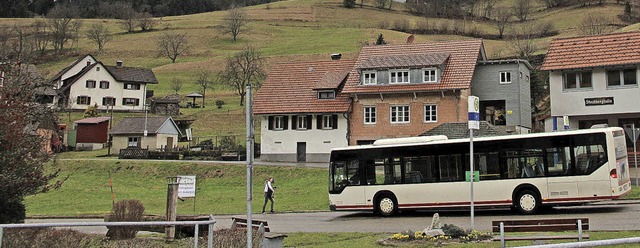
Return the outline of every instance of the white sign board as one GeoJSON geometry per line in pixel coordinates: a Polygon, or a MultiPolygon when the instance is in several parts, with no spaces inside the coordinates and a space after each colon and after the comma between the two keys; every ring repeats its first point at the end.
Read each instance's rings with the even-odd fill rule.
{"type": "Polygon", "coordinates": [[[479,98],[475,96],[469,96],[468,99],[468,123],[469,129],[479,129],[479,98]]]}
{"type": "Polygon", "coordinates": [[[178,197],[181,198],[191,198],[196,196],[195,191],[196,193],[196,176],[194,175],[179,175],[178,178],[179,182],[178,189],[178,197]]]}
{"type": "Polygon", "coordinates": [[[565,131],[566,130],[570,129],[569,116],[565,116],[567,115],[563,116],[563,121],[565,131]]]}

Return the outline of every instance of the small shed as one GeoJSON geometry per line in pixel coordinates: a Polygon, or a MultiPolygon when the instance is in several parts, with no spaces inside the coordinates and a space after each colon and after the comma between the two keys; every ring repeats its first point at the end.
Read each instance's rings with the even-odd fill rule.
{"type": "Polygon", "coordinates": [[[104,148],[108,141],[108,137],[109,125],[110,117],[92,117],[79,120],[74,122],[74,128],[76,131],[76,138],[75,142],[77,150],[95,150],[104,148]]]}
{"type": "Polygon", "coordinates": [[[180,98],[179,94],[174,94],[163,97],[151,98],[151,113],[159,115],[168,116],[175,116],[180,114],[179,106],[180,98]]]}
{"type": "Polygon", "coordinates": [[[170,116],[158,116],[156,117],[126,117],[114,126],[109,133],[112,135],[112,150],[115,154],[119,154],[120,149],[125,149],[131,147],[135,147],[152,150],[159,150],[172,149],[177,147],[178,141],[182,134],[177,125],[170,116]]]}
{"type": "Polygon", "coordinates": [[[199,108],[197,107],[199,107],[196,102],[196,98],[201,98],[205,97],[201,94],[196,92],[192,92],[192,93],[186,95],[186,97],[191,98],[192,98],[192,103],[187,103],[187,107],[199,108]]]}

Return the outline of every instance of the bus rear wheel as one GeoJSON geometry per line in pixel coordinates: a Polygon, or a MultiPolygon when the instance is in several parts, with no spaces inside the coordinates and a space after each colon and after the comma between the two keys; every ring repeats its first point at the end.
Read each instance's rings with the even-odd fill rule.
{"type": "Polygon", "coordinates": [[[398,209],[397,205],[397,201],[393,195],[388,194],[384,194],[380,196],[379,196],[377,201],[376,208],[377,211],[380,215],[385,217],[395,215],[398,209]]]}
{"type": "Polygon", "coordinates": [[[537,212],[541,205],[541,199],[535,191],[528,189],[520,191],[517,195],[516,199],[514,199],[514,203],[515,207],[520,213],[529,215],[537,212]]]}

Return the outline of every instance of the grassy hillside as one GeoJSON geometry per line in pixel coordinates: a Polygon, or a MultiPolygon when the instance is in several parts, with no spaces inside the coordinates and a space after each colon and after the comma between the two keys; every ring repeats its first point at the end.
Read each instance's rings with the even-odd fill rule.
{"type": "MultiPolygon", "coordinates": [[[[111,189],[109,185],[109,175],[111,175],[116,201],[126,199],[137,199],[143,202],[146,214],[164,214],[166,205],[167,184],[166,177],[181,175],[197,175],[197,183],[196,198],[178,202],[178,214],[229,214],[246,212],[246,167],[242,165],[224,165],[208,163],[184,162],[153,162],[121,161],[109,159],[101,160],[60,161],[56,167],[61,169],[61,177],[70,176],[60,189],[28,197],[25,201],[28,216],[41,215],[72,216],[89,215],[101,215],[111,212],[111,189]]],[[[275,210],[280,211],[328,210],[326,178],[326,169],[316,168],[302,168],[279,166],[254,166],[253,208],[254,212],[260,212],[263,202],[263,182],[270,176],[274,176],[277,188],[275,210]]]]}
{"type": "MultiPolygon", "coordinates": [[[[340,52],[347,58],[354,58],[363,44],[372,44],[381,32],[387,42],[393,44],[404,43],[409,34],[380,28],[382,22],[387,22],[392,27],[397,20],[408,20],[413,28],[417,23],[427,21],[435,26],[463,26],[465,30],[476,29],[485,34],[496,35],[497,30],[492,20],[450,20],[409,15],[402,3],[395,3],[393,10],[380,10],[374,7],[374,0],[365,0],[363,8],[346,9],[341,6],[342,0],[288,0],[246,8],[251,19],[246,32],[241,33],[237,42],[233,42],[230,35],[223,33],[219,27],[225,12],[216,12],[160,18],[155,30],[150,32],[124,33],[116,20],[83,20],[82,34],[94,23],[105,23],[115,37],[106,46],[106,52],[95,56],[107,64],[114,64],[117,59],[123,60],[126,66],[149,67],[153,70],[161,83],[149,87],[158,97],[172,93],[168,84],[175,79],[182,80],[184,84],[181,94],[199,90],[195,84],[195,72],[206,70],[214,73],[222,70],[225,58],[249,45],[256,47],[267,59],[266,67],[267,71],[274,62],[286,61],[328,59],[329,53],[340,52]],[[155,48],[157,39],[163,32],[184,33],[189,37],[190,52],[172,64],[169,59],[157,56],[155,48]]],[[[608,0],[605,5],[586,7],[574,6],[547,10],[537,1],[528,22],[512,22],[508,30],[551,23],[559,32],[558,36],[537,39],[536,43],[540,48],[539,53],[544,53],[551,38],[581,35],[578,27],[584,18],[591,15],[600,14],[611,19],[610,26],[616,28],[626,26],[617,16],[623,13],[623,5],[608,0]]],[[[183,114],[197,119],[194,125],[194,136],[212,135],[242,134],[244,125],[243,108],[239,106],[239,97],[228,87],[220,85],[207,92],[207,109],[183,109],[183,114]],[[227,103],[223,109],[216,109],[214,103],[219,98],[227,103]]],[[[47,75],[52,75],[72,62],[81,54],[95,53],[97,47],[83,36],[73,50],[73,55],[67,55],[37,66],[47,75]]],[[[509,57],[513,54],[508,41],[484,39],[487,55],[491,58],[509,57]]],[[[464,39],[469,38],[455,35],[416,35],[416,42],[464,39]]],[[[28,25],[34,19],[0,19],[0,25],[28,25]]],[[[499,0],[497,6],[509,6],[514,0],[499,0]]],[[[624,31],[638,30],[637,26],[623,27],[624,31]]]]}

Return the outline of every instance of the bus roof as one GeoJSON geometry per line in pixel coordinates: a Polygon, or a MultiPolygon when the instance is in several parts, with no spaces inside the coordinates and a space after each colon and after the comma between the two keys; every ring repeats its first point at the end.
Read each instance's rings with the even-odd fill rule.
{"type": "MultiPolygon", "coordinates": [[[[444,139],[436,138],[431,140],[427,139],[423,142],[414,142],[419,139],[397,138],[399,139],[384,139],[386,142],[369,145],[363,145],[343,147],[334,148],[332,151],[354,150],[375,148],[398,147],[421,145],[429,145],[448,144],[469,142],[469,138],[455,139],[444,139]],[[411,141],[409,142],[401,142],[404,140],[411,141]]],[[[596,133],[619,131],[623,129],[619,127],[608,127],[606,128],[599,128],[585,129],[562,131],[538,133],[495,136],[489,136],[474,138],[474,142],[518,139],[542,137],[552,137],[570,135],[596,133]]]]}

